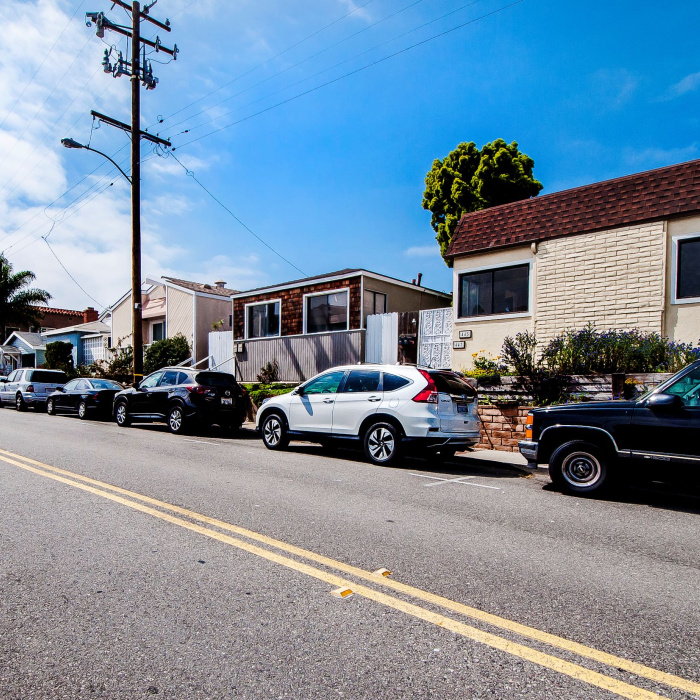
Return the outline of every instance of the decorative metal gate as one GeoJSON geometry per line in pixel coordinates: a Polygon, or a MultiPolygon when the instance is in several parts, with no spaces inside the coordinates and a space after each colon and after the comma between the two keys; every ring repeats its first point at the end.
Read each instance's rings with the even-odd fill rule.
{"type": "Polygon", "coordinates": [[[452,364],[453,308],[444,308],[442,309],[425,310],[420,312],[419,362],[420,365],[438,369],[450,369],[452,364]]]}

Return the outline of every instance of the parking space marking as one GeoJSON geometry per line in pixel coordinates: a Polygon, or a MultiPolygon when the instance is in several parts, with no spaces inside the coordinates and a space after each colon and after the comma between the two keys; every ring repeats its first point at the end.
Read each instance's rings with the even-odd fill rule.
{"type": "Polygon", "coordinates": [[[410,473],[410,475],[422,478],[435,480],[435,483],[426,484],[425,487],[430,487],[443,485],[447,483],[458,483],[464,485],[478,487],[495,490],[502,490],[501,488],[475,483],[468,481],[477,477],[472,476],[468,476],[449,479],[445,478],[419,474],[414,473],[410,473]]]}
{"type": "Polygon", "coordinates": [[[191,439],[184,439],[184,442],[197,443],[201,444],[214,445],[220,445],[221,443],[210,442],[206,441],[191,439]]]}
{"type": "Polygon", "coordinates": [[[0,449],[0,460],[34,473],[97,495],[223,542],[335,585],[353,585],[356,593],[459,634],[592,685],[631,699],[664,697],[638,687],[464,624],[348,581],[315,568],[204,527],[213,526],[234,533],[265,545],[393,590],[495,627],[580,656],[695,695],[700,695],[700,683],[650,667],[452,600],[386,577],[377,577],[373,573],[256,532],[168,503],[0,449]],[[167,511],[200,522],[203,526],[170,515],[167,511]],[[147,504],[163,509],[159,511],[142,504],[147,504]]]}

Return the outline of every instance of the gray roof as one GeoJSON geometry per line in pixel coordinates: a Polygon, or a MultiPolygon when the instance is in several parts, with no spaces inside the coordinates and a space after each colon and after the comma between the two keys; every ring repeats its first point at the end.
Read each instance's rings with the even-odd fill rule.
{"type": "Polygon", "coordinates": [[[22,340],[28,345],[33,348],[40,349],[45,346],[45,340],[41,334],[37,333],[33,333],[21,331],[15,331],[13,334],[22,340]]]}
{"type": "Polygon", "coordinates": [[[74,333],[74,332],[91,333],[109,333],[111,330],[110,326],[99,321],[93,321],[86,323],[78,324],[71,326],[44,332],[44,336],[50,336],[74,333]]]}
{"type": "Polygon", "coordinates": [[[228,289],[209,284],[196,282],[163,276],[162,279],[189,290],[197,292],[216,295],[224,297],[229,297],[240,292],[236,290],[228,289]]]}

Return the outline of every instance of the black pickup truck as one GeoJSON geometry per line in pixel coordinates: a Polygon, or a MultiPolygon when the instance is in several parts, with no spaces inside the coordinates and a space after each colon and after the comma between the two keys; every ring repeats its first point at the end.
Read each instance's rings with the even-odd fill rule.
{"type": "Polygon", "coordinates": [[[650,477],[663,482],[688,476],[696,480],[700,474],[700,361],[696,361],[648,393],[636,400],[569,404],[532,410],[528,417],[526,439],[519,443],[519,449],[530,465],[548,464],[551,480],[560,488],[570,493],[585,494],[599,493],[621,478],[634,480],[650,477]]]}

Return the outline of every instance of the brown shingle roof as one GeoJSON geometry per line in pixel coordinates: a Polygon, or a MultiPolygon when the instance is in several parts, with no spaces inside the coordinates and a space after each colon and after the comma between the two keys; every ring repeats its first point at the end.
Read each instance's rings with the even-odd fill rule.
{"type": "Polygon", "coordinates": [[[224,297],[229,297],[237,293],[239,291],[230,289],[218,287],[208,284],[189,281],[175,278],[163,277],[163,279],[176,285],[196,292],[218,295],[224,297]]]}
{"type": "Polygon", "coordinates": [[[465,214],[458,224],[446,257],[547,239],[596,231],[700,211],[700,159],[688,162],[648,171],[465,214]]]}

